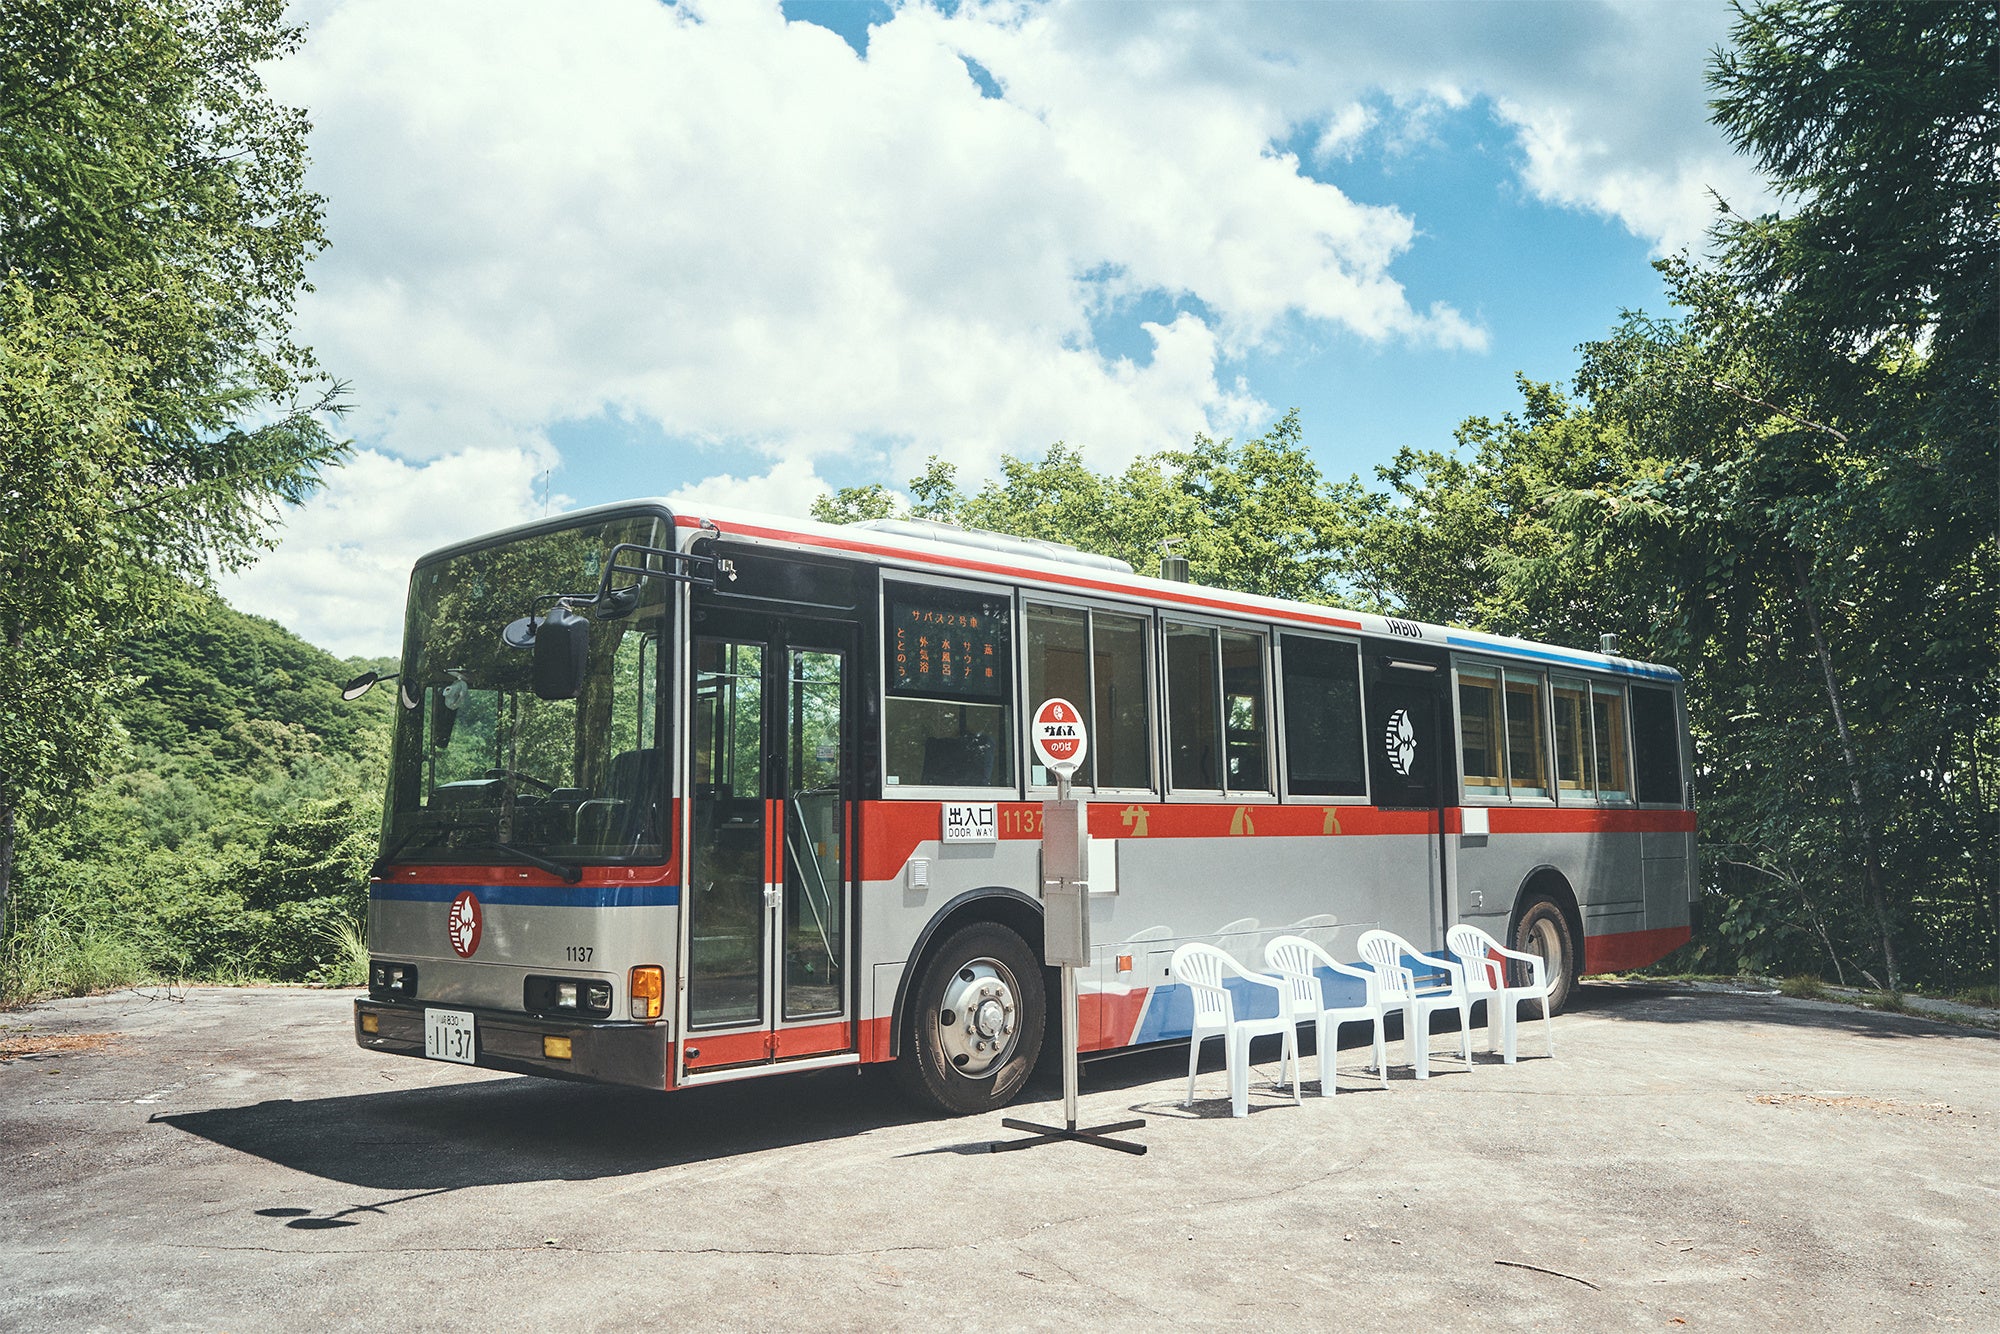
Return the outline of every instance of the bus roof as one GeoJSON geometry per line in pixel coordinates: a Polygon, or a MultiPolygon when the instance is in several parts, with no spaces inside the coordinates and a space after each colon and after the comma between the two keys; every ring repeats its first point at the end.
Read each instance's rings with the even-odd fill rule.
{"type": "Polygon", "coordinates": [[[840,525],[714,505],[687,506],[664,498],[638,498],[559,515],[491,533],[428,553],[419,564],[512,535],[573,525],[581,520],[644,508],[668,511],[689,542],[705,520],[729,536],[867,558],[883,564],[968,578],[1030,583],[1048,589],[1084,594],[1111,595],[1193,614],[1243,617],[1312,629],[1330,629],[1517,660],[1542,667],[1570,667],[1667,682],[1680,682],[1681,674],[1670,667],[1591,651],[1130,573],[1122,562],[1054,544],[938,525],[930,536],[913,524],[840,525]]]}

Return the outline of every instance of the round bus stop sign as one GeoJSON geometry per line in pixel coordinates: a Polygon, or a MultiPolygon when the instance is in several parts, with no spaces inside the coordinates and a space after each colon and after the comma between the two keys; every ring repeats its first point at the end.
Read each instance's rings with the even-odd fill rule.
{"type": "Polygon", "coordinates": [[[1031,743],[1036,754],[1048,769],[1067,777],[1076,770],[1087,753],[1087,735],[1081,715],[1074,705],[1064,699],[1054,698],[1043,702],[1035,709],[1031,726],[1031,743]]]}

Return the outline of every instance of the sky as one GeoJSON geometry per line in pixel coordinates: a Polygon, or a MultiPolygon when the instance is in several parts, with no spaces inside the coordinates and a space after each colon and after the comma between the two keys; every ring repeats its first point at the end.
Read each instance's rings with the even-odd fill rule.
{"type": "Polygon", "coordinates": [[[877,481],[899,488],[939,454],[970,484],[1062,440],[1102,470],[1207,435],[1250,438],[1294,407],[1322,471],[1367,480],[1402,447],[1448,448],[1461,420],[1517,408],[1516,375],[1566,384],[1580,343],[1603,336],[1626,310],[1667,311],[1653,259],[1701,244],[1718,195],[1740,212],[1770,205],[1756,172],[1707,121],[1704,63],[1733,18],[1722,0],[1182,4],[1076,0],[885,4],[864,0],[297,0],[306,45],[265,72],[272,91],[312,119],[310,186],[324,197],[328,249],[314,261],[294,329],[347,389],[352,457],[305,506],[283,512],[276,550],[219,582],[225,597],[341,655],[394,653],[409,567],[425,550],[550,512],[659,494],[800,516],[828,489],[877,481]]]}

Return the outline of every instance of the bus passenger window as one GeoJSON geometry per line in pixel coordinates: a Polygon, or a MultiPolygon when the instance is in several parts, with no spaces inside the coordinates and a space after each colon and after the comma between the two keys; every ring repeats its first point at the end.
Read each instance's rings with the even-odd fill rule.
{"type": "Polygon", "coordinates": [[[1011,674],[1011,605],[1006,597],[911,585],[888,584],[885,597],[884,676],[885,783],[891,786],[968,787],[1013,787],[1016,782],[1011,674]]]}
{"type": "Polygon", "coordinates": [[[1670,690],[1633,685],[1631,691],[1634,767],[1638,799],[1641,803],[1679,805],[1683,803],[1679,733],[1673,694],[1670,690]]]}
{"type": "Polygon", "coordinates": [[[1363,729],[1360,704],[1358,647],[1350,643],[1287,634],[1282,640],[1283,697],[1285,723],[1287,792],[1301,796],[1365,796],[1363,729]]]}
{"type": "Polygon", "coordinates": [[[1467,795],[1505,796],[1506,784],[1500,756],[1499,736],[1501,713],[1497,672],[1463,666],[1459,671],[1458,688],[1464,789],[1467,795]]]}
{"type": "Polygon", "coordinates": [[[1550,796],[1546,768],[1545,725],[1540,674],[1510,672],[1505,673],[1505,693],[1509,784],[1511,796],[1550,796]]]}
{"type": "MultiPolygon", "coordinates": [[[[1031,710],[1052,697],[1068,700],[1085,714],[1086,728],[1094,744],[1099,738],[1087,715],[1091,706],[1088,678],[1088,631],[1086,614],[1078,609],[1030,606],[1024,610],[1028,685],[1027,705],[1031,710]]],[[[1030,783],[1040,785],[1052,785],[1056,779],[1031,755],[1030,760],[1030,783]]],[[[1085,786],[1092,784],[1092,756],[1088,752],[1073,780],[1085,786]]]]}
{"type": "MultiPolygon", "coordinates": [[[[1026,609],[1028,704],[1033,707],[1050,698],[1065,698],[1083,712],[1091,746],[1073,781],[1086,788],[1150,789],[1153,785],[1151,764],[1150,695],[1147,670],[1147,622],[1144,618],[1077,609],[1029,605],[1026,609]]],[[[1030,758],[1030,785],[1053,786],[1056,777],[1030,758]]]]}
{"type": "Polygon", "coordinates": [[[1148,682],[1148,623],[1145,618],[1093,612],[1091,616],[1094,704],[1090,749],[1099,788],[1150,789],[1155,785],[1152,772],[1151,691],[1148,682]]]}
{"type": "Polygon", "coordinates": [[[1590,765],[1588,687],[1582,681],[1566,681],[1558,678],[1552,680],[1553,710],[1553,727],[1556,755],[1556,772],[1559,791],[1566,794],[1573,793],[1586,798],[1592,795],[1594,787],[1590,765]]]}
{"type": "Polygon", "coordinates": [[[1270,792],[1264,637],[1252,634],[1223,632],[1220,636],[1225,715],[1227,767],[1225,788],[1232,792],[1270,792]]]}
{"type": "Polygon", "coordinates": [[[1221,732],[1217,715],[1219,705],[1213,629],[1171,624],[1166,627],[1166,659],[1168,683],[1168,739],[1172,785],[1177,789],[1220,790],[1223,786],[1221,766],[1221,732]]]}
{"type": "Polygon", "coordinates": [[[1627,779],[1624,695],[1620,688],[1594,685],[1592,690],[1593,738],[1600,798],[1606,800],[1629,801],[1630,795],[1627,779]]]}

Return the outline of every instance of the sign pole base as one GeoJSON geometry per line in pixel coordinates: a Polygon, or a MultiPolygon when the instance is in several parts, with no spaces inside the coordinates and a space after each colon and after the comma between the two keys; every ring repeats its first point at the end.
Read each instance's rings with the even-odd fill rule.
{"type": "Polygon", "coordinates": [[[1075,967],[1066,965],[1062,970],[1063,987],[1062,1004],[1065,1090],[1064,1105],[1065,1125],[1060,1128],[1003,1117],[1002,1127],[1033,1133],[1030,1139],[989,1143],[989,1152],[1005,1152],[1061,1141],[1071,1141],[1091,1144],[1135,1155],[1145,1155],[1148,1146],[1110,1138],[1113,1133],[1141,1128],[1146,1121],[1139,1119],[1080,1129],[1077,1123],[1078,992],[1075,967]]]}
{"type": "Polygon", "coordinates": [[[1146,1155],[1149,1146],[1109,1137],[1114,1133],[1143,1127],[1146,1121],[1139,1119],[1080,1129],[1072,1122],[1064,1129],[1004,1117],[1001,1125],[1010,1129],[1032,1132],[1032,1137],[1019,1140],[989,1143],[988,1151],[997,1153],[1029,1148],[1048,1143],[1070,1141],[1097,1145],[1135,1155],[1146,1155]]]}

